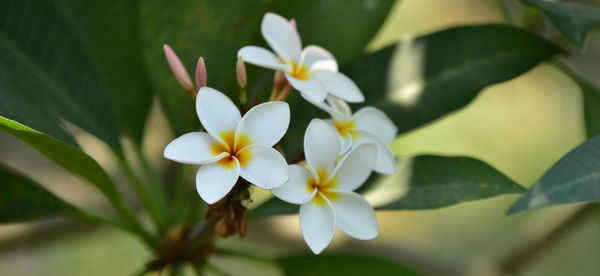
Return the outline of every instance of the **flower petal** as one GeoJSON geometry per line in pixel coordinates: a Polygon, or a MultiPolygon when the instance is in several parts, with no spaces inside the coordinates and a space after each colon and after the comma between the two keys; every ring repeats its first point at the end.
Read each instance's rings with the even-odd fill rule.
{"type": "Polygon", "coordinates": [[[279,186],[288,180],[289,176],[287,167],[287,163],[283,156],[275,149],[261,145],[255,144],[243,148],[238,154],[241,164],[240,175],[249,182],[262,188],[271,189],[279,186]],[[244,158],[248,158],[248,160],[244,160],[244,158]]]}
{"type": "Polygon", "coordinates": [[[323,102],[327,95],[327,91],[320,81],[315,79],[310,78],[307,80],[300,80],[286,73],[286,78],[291,85],[293,87],[300,92],[305,99],[310,99],[311,102],[323,102]]]}
{"type": "MultiPolygon", "coordinates": [[[[351,116],[347,118],[342,113],[337,110],[326,101],[313,101],[312,99],[308,98],[303,94],[301,94],[305,100],[319,108],[324,111],[328,113],[334,120],[339,121],[344,121],[351,118],[351,116]]],[[[328,98],[333,96],[329,96],[326,98],[328,98]]]]}
{"type": "Polygon", "coordinates": [[[233,188],[237,181],[239,176],[239,170],[240,170],[238,161],[234,158],[231,158],[232,167],[225,167],[218,163],[215,163],[201,166],[196,175],[196,188],[198,193],[205,202],[209,204],[213,204],[223,198],[233,188]]]}
{"type": "Polygon", "coordinates": [[[261,31],[264,38],[279,57],[283,58],[286,63],[292,61],[298,61],[301,50],[301,41],[296,29],[289,21],[279,15],[272,13],[266,13],[261,24],[261,31]]]}
{"type": "Polygon", "coordinates": [[[313,45],[309,45],[303,49],[300,56],[299,63],[305,65],[310,71],[317,70],[321,70],[338,71],[338,65],[333,55],[329,52],[321,47],[313,45]]]}
{"type": "Polygon", "coordinates": [[[224,94],[212,88],[204,87],[199,90],[196,100],[196,107],[198,116],[203,126],[212,137],[218,140],[223,141],[221,137],[224,132],[235,131],[241,118],[241,115],[239,110],[231,100],[224,94]]]}
{"type": "Polygon", "coordinates": [[[206,164],[218,161],[228,154],[226,153],[213,153],[211,149],[211,145],[218,142],[207,133],[203,132],[193,132],[182,135],[168,144],[164,151],[165,158],[178,162],[188,164],[206,164]]]}
{"type": "Polygon", "coordinates": [[[357,111],[354,115],[355,124],[357,129],[368,132],[382,140],[386,145],[395,139],[397,135],[397,128],[391,119],[382,111],[376,108],[372,107],[364,107],[357,111]]]}
{"type": "Polygon", "coordinates": [[[375,163],[373,170],[379,173],[384,174],[395,174],[397,169],[397,163],[391,150],[384,142],[370,133],[363,131],[356,131],[356,139],[354,142],[354,146],[365,144],[372,144],[376,146],[377,150],[377,155],[375,163]]]}
{"type": "Polygon", "coordinates": [[[270,51],[264,48],[256,46],[245,46],[238,51],[238,57],[242,57],[243,61],[249,63],[259,66],[275,70],[281,70],[286,72],[291,70],[291,65],[281,63],[279,59],[270,51]]]}
{"type": "Polygon", "coordinates": [[[267,102],[253,107],[246,113],[239,123],[236,131],[236,135],[242,134],[248,137],[253,144],[260,144],[270,147],[277,143],[284,135],[288,128],[290,120],[290,110],[289,105],[285,102],[267,102]]]}
{"type": "Polygon", "coordinates": [[[371,144],[361,144],[350,151],[339,163],[334,172],[330,177],[337,179],[338,184],[335,188],[336,190],[351,191],[359,187],[366,181],[373,169],[377,155],[377,149],[375,145],[371,144]]]}
{"type": "Polygon", "coordinates": [[[331,95],[329,96],[328,96],[326,100],[329,105],[330,106],[338,112],[341,113],[346,120],[351,118],[352,116],[352,111],[349,105],[344,101],[337,97],[331,95]]]}
{"type": "Polygon", "coordinates": [[[312,78],[318,79],[329,93],[348,102],[363,102],[364,98],[363,94],[353,81],[343,74],[342,73],[324,70],[320,70],[318,71],[312,71],[311,79],[312,78]]]}
{"type": "Polygon", "coordinates": [[[304,139],[304,148],[306,160],[313,173],[319,170],[324,170],[328,173],[331,172],[334,167],[340,152],[340,144],[337,131],[330,125],[323,120],[319,119],[313,119],[307,128],[304,139]]]}
{"type": "Polygon", "coordinates": [[[309,170],[300,165],[294,164],[288,166],[289,178],[284,184],[278,187],[271,190],[272,193],[279,198],[287,202],[295,204],[303,204],[307,202],[312,199],[317,191],[316,189],[308,187],[307,183],[311,177],[311,174],[309,170]]]}
{"type": "Polygon", "coordinates": [[[301,230],[304,238],[310,249],[316,254],[318,254],[324,250],[329,244],[332,241],[335,234],[335,215],[330,203],[325,198],[326,205],[319,206],[310,201],[301,205],[299,213],[301,230]]]}
{"type": "Polygon", "coordinates": [[[338,192],[338,196],[335,201],[331,202],[334,210],[336,221],[336,225],[347,234],[354,238],[362,240],[367,240],[374,239],[378,234],[378,229],[376,217],[372,206],[361,196],[352,192],[338,192]]]}

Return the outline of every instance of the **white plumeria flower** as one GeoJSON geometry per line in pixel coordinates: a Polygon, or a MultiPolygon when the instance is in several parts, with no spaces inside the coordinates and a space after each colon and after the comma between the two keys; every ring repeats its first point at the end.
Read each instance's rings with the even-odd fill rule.
{"type": "Polygon", "coordinates": [[[382,174],[394,174],[396,171],[396,161],[388,145],[394,140],[397,135],[397,128],[393,122],[383,111],[371,106],[361,108],[353,115],[351,110],[347,103],[337,98],[329,96],[325,102],[320,103],[316,102],[311,102],[331,115],[332,119],[330,122],[337,130],[341,141],[341,152],[344,153],[353,147],[366,143],[374,144],[377,148],[377,157],[374,168],[375,171],[382,174]]]}
{"type": "Polygon", "coordinates": [[[343,74],[338,72],[338,65],[333,55],[321,47],[312,45],[303,49],[300,38],[294,25],[284,18],[274,13],[268,13],[264,16],[261,26],[261,31],[265,39],[277,55],[264,48],[255,46],[246,46],[238,51],[238,56],[242,57],[244,61],[259,66],[284,72],[289,83],[305,97],[317,102],[322,102],[329,93],[350,102],[361,102],[365,100],[360,90],[353,81],[343,74]]]}
{"type": "Polygon", "coordinates": [[[376,147],[371,144],[363,144],[353,149],[336,164],[340,151],[340,143],[336,132],[331,125],[320,119],[314,119],[307,128],[304,139],[304,150],[307,163],[306,167],[297,164],[289,165],[290,179],[280,187],[271,190],[274,195],[287,202],[301,205],[299,214],[302,233],[305,240],[313,252],[317,254],[324,250],[334,237],[336,226],[349,235],[357,239],[366,240],[375,238],[378,234],[377,221],[372,207],[361,195],[352,192],[364,183],[370,174],[376,157],[376,147]]]}
{"type": "Polygon", "coordinates": [[[223,198],[234,186],[240,176],[251,183],[262,188],[270,189],[282,185],[289,177],[286,160],[272,146],[280,140],[287,130],[290,119],[290,112],[288,104],[284,102],[269,102],[258,105],[251,109],[242,117],[239,110],[231,100],[221,92],[211,88],[204,87],[199,90],[196,101],[197,113],[201,123],[207,132],[196,132],[188,133],[172,141],[165,149],[164,157],[181,163],[202,165],[199,169],[196,176],[196,187],[199,194],[205,202],[212,204],[223,198]]]}

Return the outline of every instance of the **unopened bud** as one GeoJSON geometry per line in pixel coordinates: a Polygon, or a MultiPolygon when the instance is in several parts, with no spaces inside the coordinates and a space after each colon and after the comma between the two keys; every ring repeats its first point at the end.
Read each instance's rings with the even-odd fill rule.
{"type": "Polygon", "coordinates": [[[163,48],[166,58],[170,68],[176,79],[185,90],[195,93],[195,89],[190,77],[183,64],[176,54],[171,48],[171,47],[165,44],[163,48]]]}
{"type": "Polygon", "coordinates": [[[238,57],[237,63],[236,66],[236,76],[237,84],[241,92],[246,90],[247,82],[247,78],[245,66],[244,62],[242,58],[243,57],[238,57]]]}
{"type": "Polygon", "coordinates": [[[199,57],[196,68],[195,76],[195,80],[197,88],[199,89],[207,86],[207,73],[205,63],[203,57],[199,57]]]}
{"type": "Polygon", "coordinates": [[[292,18],[292,19],[289,20],[290,24],[292,25],[294,29],[297,29],[297,24],[296,20],[292,18]]]}

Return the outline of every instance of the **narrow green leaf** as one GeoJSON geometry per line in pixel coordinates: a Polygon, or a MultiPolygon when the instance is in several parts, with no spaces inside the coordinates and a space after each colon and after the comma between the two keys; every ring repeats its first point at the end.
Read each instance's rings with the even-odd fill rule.
{"type": "Polygon", "coordinates": [[[512,214],[530,209],[560,204],[596,201],[600,201],[600,136],[597,136],[580,145],[564,156],[545,173],[540,180],[533,185],[528,192],[518,199],[508,212],[508,214],[512,214]]]}
{"type": "Polygon", "coordinates": [[[9,168],[0,165],[0,190],[3,190],[0,194],[0,223],[9,223],[60,215],[70,211],[74,210],[74,207],[56,196],[37,183],[29,179],[9,168]]]}
{"type": "Polygon", "coordinates": [[[118,193],[112,181],[109,176],[95,160],[79,149],[51,137],[12,120],[0,116],[0,128],[23,141],[63,167],[73,173],[82,177],[87,180],[99,189],[104,195],[113,200],[118,197],[118,193]]]}
{"type": "Polygon", "coordinates": [[[557,28],[574,44],[581,49],[584,48],[589,34],[592,28],[600,24],[600,9],[587,5],[576,3],[571,3],[554,1],[540,0],[520,0],[525,4],[531,6],[540,10],[547,15],[557,28]]]}
{"type": "Polygon", "coordinates": [[[409,192],[398,200],[377,208],[379,210],[427,209],[438,208],[468,201],[483,199],[499,195],[523,192],[527,190],[486,163],[472,158],[464,157],[448,157],[424,155],[413,158],[412,163],[412,173],[409,179],[409,192]]]}
{"type": "Polygon", "coordinates": [[[336,255],[328,255],[312,256],[290,256],[277,259],[276,262],[283,270],[285,275],[292,276],[299,275],[297,276],[306,275],[317,276],[321,275],[325,276],[336,275],[361,275],[369,275],[418,276],[425,275],[402,264],[390,260],[368,256],[336,255]]]}
{"type": "Polygon", "coordinates": [[[151,95],[143,70],[139,48],[135,1],[109,0],[105,1],[47,0],[11,0],[3,2],[0,12],[0,95],[3,99],[0,103],[0,115],[24,123],[72,145],[74,141],[62,128],[62,120],[66,120],[93,134],[108,143],[114,149],[120,152],[119,128],[139,142],[150,103],[151,95]]]}

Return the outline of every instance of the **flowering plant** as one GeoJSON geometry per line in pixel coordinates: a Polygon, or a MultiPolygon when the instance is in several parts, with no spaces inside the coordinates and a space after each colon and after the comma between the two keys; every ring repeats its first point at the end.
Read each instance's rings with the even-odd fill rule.
{"type": "MultiPolygon", "coordinates": [[[[387,47],[366,47],[382,24],[395,1],[315,1],[311,4],[277,1],[186,1],[174,3],[156,0],[126,1],[106,0],[93,4],[43,0],[35,2],[11,1],[0,13],[0,22],[4,22],[0,39],[0,128],[11,145],[19,140],[98,190],[102,199],[70,197],[51,186],[62,182],[42,173],[8,154],[0,168],[0,222],[9,223],[60,215],[83,221],[122,229],[137,238],[149,253],[138,274],[167,272],[173,275],[212,273],[227,276],[217,259],[221,256],[250,259],[274,266],[288,274],[357,274],[420,275],[441,264],[414,264],[416,270],[404,265],[414,259],[401,257],[390,260],[364,249],[375,239],[392,235],[384,231],[380,211],[434,209],[500,195],[525,193],[506,211],[510,214],[544,206],[600,200],[597,185],[598,138],[592,138],[564,156],[528,190],[486,162],[468,156],[417,155],[401,154],[396,138],[463,108],[485,88],[520,76],[565,51],[553,42],[511,24],[484,24],[454,27],[419,36],[407,36],[387,47]],[[269,255],[266,248],[294,248],[276,237],[275,232],[303,239],[306,245],[287,252],[269,255]],[[263,218],[292,214],[295,223],[265,227],[263,218]],[[250,253],[243,249],[256,236],[263,237],[263,246],[250,253]],[[350,253],[341,241],[347,236],[361,241],[353,243],[360,249],[350,253]],[[156,114],[163,114],[168,124],[159,125],[156,114]],[[249,242],[231,242],[248,236],[249,242]],[[337,228],[347,235],[336,235],[337,228]],[[194,65],[194,75],[187,72],[194,65]]],[[[582,48],[597,12],[584,6],[529,0],[521,1],[542,11],[577,46],[582,48]],[[569,15],[573,10],[585,15],[578,19],[569,15]]],[[[597,89],[559,62],[548,66],[584,93],[586,129],[590,137],[598,134],[597,89]]],[[[496,261],[492,269],[505,273],[513,272],[523,263],[513,257],[496,261]]],[[[541,246],[535,243],[515,252],[526,261],[541,246]]],[[[594,205],[588,204],[573,212],[574,219],[588,214],[594,205]]],[[[539,240],[548,241],[571,220],[566,220],[539,240]]]]}

